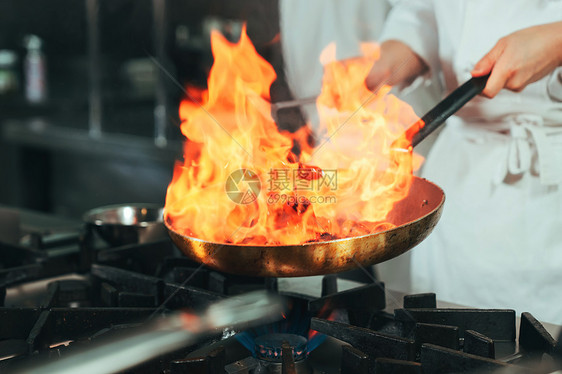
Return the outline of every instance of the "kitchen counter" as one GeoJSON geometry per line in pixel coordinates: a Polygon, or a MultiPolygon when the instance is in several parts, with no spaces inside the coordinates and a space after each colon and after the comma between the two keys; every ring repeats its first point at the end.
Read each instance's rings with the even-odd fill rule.
{"type": "MultiPolygon", "coordinates": [[[[25,209],[12,207],[0,204],[0,223],[2,227],[8,226],[13,229],[9,236],[16,236],[31,233],[46,234],[50,234],[58,232],[77,232],[82,228],[83,222],[76,220],[68,219],[25,209]]],[[[5,239],[3,235],[7,230],[0,230],[0,240],[5,239]]],[[[9,242],[14,240],[7,240],[9,242]]]]}

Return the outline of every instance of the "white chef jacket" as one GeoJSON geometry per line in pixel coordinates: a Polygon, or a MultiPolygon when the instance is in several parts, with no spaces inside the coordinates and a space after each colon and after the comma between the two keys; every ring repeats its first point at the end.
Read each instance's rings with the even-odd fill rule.
{"type": "Polygon", "coordinates": [[[331,43],[336,43],[336,58],[340,60],[360,56],[360,42],[378,40],[389,6],[386,0],[306,0],[280,0],[280,21],[281,39],[286,72],[291,90],[296,97],[303,98],[314,96],[320,93],[323,70],[319,57],[322,51],[331,43]]]}
{"type": "MultiPolygon", "coordinates": [[[[319,95],[324,71],[320,58],[322,51],[331,43],[336,43],[336,59],[341,60],[361,55],[360,42],[377,42],[381,33],[390,6],[387,0],[280,0],[280,34],[287,82],[295,98],[307,98],[319,95]]],[[[419,113],[423,113],[433,106],[438,99],[438,92],[434,87],[420,86],[415,89],[403,91],[400,97],[409,103],[419,113]]],[[[315,103],[303,108],[313,127],[318,123],[315,103]]]]}
{"type": "MultiPolygon", "coordinates": [[[[412,251],[412,288],[420,292],[436,292],[439,299],[476,307],[516,309],[518,313],[528,311],[541,320],[562,324],[562,69],[558,68],[552,74],[528,86],[520,94],[503,90],[492,100],[481,97],[475,98],[450,119],[434,145],[425,163],[422,175],[444,189],[446,198],[443,215],[432,234],[412,251]]],[[[562,20],[562,0],[406,0],[397,2],[388,17],[380,40],[402,40],[425,60],[430,68],[430,75],[438,74],[449,92],[470,78],[471,69],[502,37],[523,28],[562,20]]]]}

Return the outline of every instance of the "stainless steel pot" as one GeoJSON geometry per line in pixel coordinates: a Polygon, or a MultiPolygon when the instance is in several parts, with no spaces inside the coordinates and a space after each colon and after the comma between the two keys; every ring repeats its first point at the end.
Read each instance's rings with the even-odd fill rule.
{"type": "Polygon", "coordinates": [[[117,246],[129,244],[150,242],[156,240],[166,237],[167,233],[163,221],[163,207],[155,204],[138,204],[109,205],[93,209],[85,213],[83,217],[83,221],[94,229],[99,235],[103,239],[112,245],[117,246]]]}

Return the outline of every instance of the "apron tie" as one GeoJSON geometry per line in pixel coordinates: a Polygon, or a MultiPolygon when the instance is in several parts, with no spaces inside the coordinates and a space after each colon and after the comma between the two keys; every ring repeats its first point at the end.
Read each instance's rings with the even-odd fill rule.
{"type": "Polygon", "coordinates": [[[506,181],[508,175],[520,176],[527,172],[537,175],[538,173],[542,185],[553,185],[562,183],[562,126],[545,126],[542,116],[531,114],[518,114],[507,117],[506,121],[509,125],[509,132],[510,138],[505,162],[500,168],[494,183],[498,184],[506,181]]]}

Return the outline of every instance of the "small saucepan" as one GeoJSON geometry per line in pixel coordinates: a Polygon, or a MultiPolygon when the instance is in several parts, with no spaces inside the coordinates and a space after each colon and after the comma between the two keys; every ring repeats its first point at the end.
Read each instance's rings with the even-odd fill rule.
{"type": "Polygon", "coordinates": [[[155,204],[122,204],[120,205],[109,205],[93,209],[87,212],[83,216],[83,221],[90,227],[104,240],[111,245],[116,246],[139,243],[145,243],[167,237],[167,231],[163,222],[163,207],[155,204]]]}

